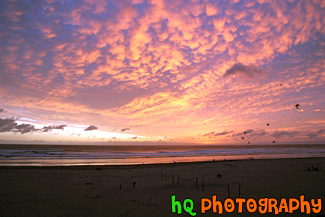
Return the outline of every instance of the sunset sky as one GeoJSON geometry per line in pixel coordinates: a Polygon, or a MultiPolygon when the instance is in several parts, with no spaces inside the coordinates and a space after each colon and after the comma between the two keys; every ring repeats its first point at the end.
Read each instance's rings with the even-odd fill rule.
{"type": "Polygon", "coordinates": [[[99,0],[40,0],[1,0],[0,8],[0,143],[105,144],[155,143],[161,144],[192,143],[215,144],[263,144],[302,143],[323,143],[325,139],[325,1],[319,0],[306,1],[260,0],[256,1],[160,0],[117,0],[113,1],[99,0]]]}

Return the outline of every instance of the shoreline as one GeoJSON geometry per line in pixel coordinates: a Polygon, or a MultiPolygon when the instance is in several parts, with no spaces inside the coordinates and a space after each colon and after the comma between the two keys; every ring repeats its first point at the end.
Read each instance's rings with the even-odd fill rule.
{"type": "Polygon", "coordinates": [[[292,158],[269,158],[239,159],[223,160],[201,161],[184,162],[166,163],[139,164],[135,164],[113,165],[79,165],[57,166],[0,166],[0,170],[21,170],[44,169],[51,169],[55,170],[59,169],[64,170],[74,170],[78,169],[82,170],[86,170],[99,168],[104,169],[125,169],[148,168],[170,167],[189,166],[207,164],[212,164],[224,162],[236,162],[257,161],[261,161],[292,160],[304,160],[311,159],[315,160],[320,159],[325,159],[325,157],[294,157],[292,158]]]}
{"type": "Polygon", "coordinates": [[[222,161],[254,159],[284,159],[325,157],[325,145],[308,145],[299,146],[295,145],[283,146],[266,146],[262,145],[256,146],[237,146],[233,147],[211,146],[194,146],[184,147],[154,146],[118,146],[94,146],[86,147],[78,146],[74,147],[70,146],[27,146],[29,147],[14,146],[8,147],[0,145],[0,167],[88,167],[92,166],[97,167],[126,167],[143,165],[164,165],[176,163],[178,164],[189,163],[198,163],[214,161],[222,161]]]}

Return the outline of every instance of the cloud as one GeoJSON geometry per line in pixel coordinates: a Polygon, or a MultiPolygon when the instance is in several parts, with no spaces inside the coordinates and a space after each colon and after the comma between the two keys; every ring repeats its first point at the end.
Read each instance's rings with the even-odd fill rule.
{"type": "Polygon", "coordinates": [[[47,132],[51,131],[53,129],[57,129],[64,130],[64,127],[68,126],[66,125],[59,125],[45,126],[41,129],[36,129],[34,125],[30,124],[22,123],[24,124],[17,124],[16,121],[19,120],[13,117],[11,118],[6,118],[4,119],[0,118],[0,132],[13,132],[17,133],[18,132],[22,134],[38,131],[47,132]]]}
{"type": "Polygon", "coordinates": [[[264,136],[268,134],[268,132],[267,132],[263,129],[247,129],[246,131],[239,133],[233,134],[232,137],[249,137],[251,139],[255,139],[259,137],[264,136]]]}
{"type": "Polygon", "coordinates": [[[121,129],[121,132],[127,131],[131,129],[129,128],[125,128],[121,129]]]}
{"type": "MultiPolygon", "coordinates": [[[[140,0],[102,1],[84,0],[86,1],[40,1],[36,4],[28,5],[21,1],[12,1],[2,4],[0,8],[2,25],[7,27],[1,33],[0,42],[3,52],[0,52],[0,101],[5,103],[3,107],[10,108],[10,112],[50,123],[55,115],[66,122],[91,123],[97,126],[104,122],[110,122],[114,126],[127,126],[133,129],[132,125],[139,124],[144,125],[143,130],[154,134],[153,128],[164,131],[163,135],[173,134],[176,130],[180,135],[185,132],[196,134],[203,124],[212,137],[221,132],[213,132],[217,124],[228,129],[235,129],[244,123],[255,123],[263,119],[268,112],[276,121],[286,123],[288,127],[297,126],[292,117],[283,115],[294,98],[300,103],[319,102],[321,109],[324,104],[318,99],[322,92],[324,84],[322,65],[324,53],[323,45],[324,27],[322,1],[271,1],[258,3],[243,1],[153,1],[149,2],[140,0]],[[264,71],[257,67],[262,67],[267,73],[267,79],[249,84],[231,79],[221,79],[243,74],[249,77],[257,76],[264,71]],[[280,81],[284,83],[282,87],[278,85],[280,81]]],[[[309,124],[310,132],[321,128],[320,124],[315,125],[309,124]]],[[[323,112],[319,114],[312,118],[322,120],[323,112]]]]}
{"type": "Polygon", "coordinates": [[[217,133],[213,132],[212,132],[204,134],[203,133],[203,137],[213,138],[219,136],[226,135],[231,133],[234,131],[224,131],[222,132],[217,133]]]}
{"type": "Polygon", "coordinates": [[[321,134],[325,133],[325,130],[320,130],[316,133],[321,134]]]}
{"type": "Polygon", "coordinates": [[[0,113],[5,113],[8,112],[4,109],[0,108],[0,113]]]}
{"type": "Polygon", "coordinates": [[[18,132],[22,134],[23,134],[36,131],[48,132],[52,130],[53,129],[57,129],[64,130],[64,127],[68,126],[66,125],[59,125],[45,126],[41,129],[36,129],[34,125],[30,124],[24,124],[26,123],[20,124],[18,124],[16,123],[17,119],[13,118],[6,118],[4,119],[0,118],[0,132],[18,132]]]}
{"type": "Polygon", "coordinates": [[[52,130],[53,129],[57,129],[64,130],[64,127],[68,126],[66,125],[54,125],[50,126],[44,126],[42,130],[44,132],[48,132],[52,130]]]}
{"type": "Polygon", "coordinates": [[[37,131],[40,129],[35,129],[34,125],[28,124],[17,124],[16,121],[18,119],[12,118],[0,119],[0,132],[18,132],[22,134],[28,133],[31,132],[37,131]]]}
{"type": "Polygon", "coordinates": [[[8,118],[4,119],[0,118],[0,132],[9,132],[13,130],[17,125],[18,124],[14,122],[17,121],[13,118],[8,118]]]}
{"type": "Polygon", "coordinates": [[[300,132],[296,131],[276,131],[274,132],[273,132],[272,136],[276,138],[289,137],[293,137],[295,136],[300,132]]]}
{"type": "Polygon", "coordinates": [[[325,130],[319,130],[316,132],[307,134],[308,137],[311,138],[315,138],[324,134],[325,132],[325,130]]]}
{"type": "Polygon", "coordinates": [[[259,68],[255,67],[257,66],[251,65],[247,66],[241,63],[235,63],[231,68],[227,69],[224,75],[223,76],[224,78],[235,74],[242,73],[246,75],[251,78],[252,78],[256,75],[263,73],[263,70],[259,68]]]}
{"type": "Polygon", "coordinates": [[[41,130],[39,129],[35,129],[34,125],[28,124],[19,124],[21,125],[17,125],[14,130],[11,131],[14,132],[21,132],[19,133],[23,134],[36,131],[41,130]]]}
{"type": "Polygon", "coordinates": [[[89,131],[96,130],[99,128],[93,125],[91,125],[89,126],[85,129],[85,131],[89,131]]]}
{"type": "Polygon", "coordinates": [[[262,129],[258,129],[256,130],[255,130],[251,133],[249,134],[254,137],[264,136],[268,134],[269,133],[262,129]]]}
{"type": "Polygon", "coordinates": [[[233,134],[232,137],[236,137],[240,136],[241,138],[241,136],[245,136],[250,134],[254,132],[256,130],[252,129],[248,129],[244,131],[239,133],[233,134]]]}
{"type": "Polygon", "coordinates": [[[246,129],[248,130],[244,131],[245,133],[243,134],[249,134],[255,131],[252,129],[246,129]]]}

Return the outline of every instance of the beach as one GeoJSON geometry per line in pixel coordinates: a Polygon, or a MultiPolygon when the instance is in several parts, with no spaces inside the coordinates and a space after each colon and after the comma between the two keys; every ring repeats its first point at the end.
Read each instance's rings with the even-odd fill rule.
{"type": "MultiPolygon", "coordinates": [[[[298,198],[303,194],[306,200],[321,198],[324,204],[325,190],[324,186],[325,180],[325,158],[298,158],[294,159],[272,159],[225,161],[212,161],[206,162],[117,166],[95,166],[43,167],[0,167],[0,204],[1,216],[85,216],[136,216],[192,216],[183,210],[181,215],[172,212],[171,205],[171,198],[172,194],[181,203],[188,198],[192,199],[196,216],[219,216],[211,209],[201,214],[201,198],[210,198],[214,195],[221,201],[225,200],[228,196],[234,200],[239,197],[247,199],[272,198],[278,199],[285,198],[298,198]]],[[[319,214],[312,213],[308,215],[297,210],[292,214],[281,212],[278,216],[318,216],[325,213],[323,208],[319,214]]],[[[250,213],[244,208],[240,216],[261,216],[258,211],[250,213]]],[[[223,213],[224,216],[238,216],[238,209],[230,213],[223,213]]],[[[274,216],[273,212],[267,212],[264,216],[274,216]]]]}

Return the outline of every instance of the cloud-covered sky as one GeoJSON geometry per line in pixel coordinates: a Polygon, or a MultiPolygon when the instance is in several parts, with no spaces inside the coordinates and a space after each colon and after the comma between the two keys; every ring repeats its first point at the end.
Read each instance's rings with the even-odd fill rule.
{"type": "Polygon", "coordinates": [[[275,140],[279,143],[323,142],[325,138],[325,53],[325,2],[321,0],[302,1],[294,0],[221,1],[203,0],[132,0],[124,1],[88,0],[49,0],[37,1],[2,0],[0,4],[0,124],[0,142],[17,141],[25,142],[37,140],[54,143],[129,141],[213,143],[217,144],[234,143],[270,143],[275,140]],[[301,104],[300,109],[295,108],[295,104],[301,104]]]}

